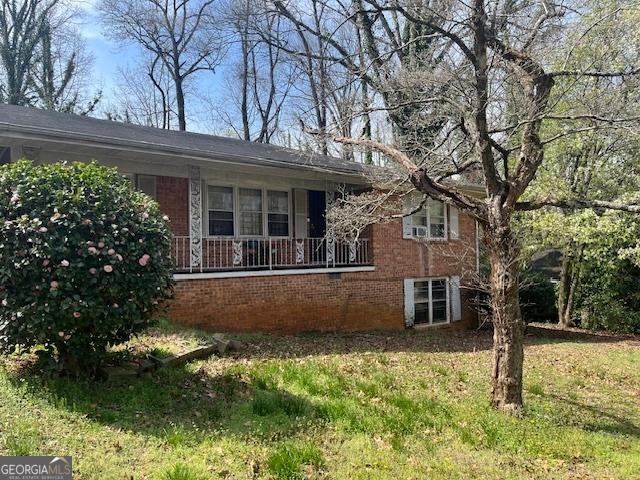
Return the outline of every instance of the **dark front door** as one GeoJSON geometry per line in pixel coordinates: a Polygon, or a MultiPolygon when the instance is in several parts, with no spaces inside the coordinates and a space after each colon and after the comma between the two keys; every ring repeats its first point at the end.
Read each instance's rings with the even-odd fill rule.
{"type": "Polygon", "coordinates": [[[308,190],[309,219],[310,229],[309,234],[311,238],[324,238],[326,231],[326,222],[325,218],[326,202],[326,193],[323,191],[308,190]]]}

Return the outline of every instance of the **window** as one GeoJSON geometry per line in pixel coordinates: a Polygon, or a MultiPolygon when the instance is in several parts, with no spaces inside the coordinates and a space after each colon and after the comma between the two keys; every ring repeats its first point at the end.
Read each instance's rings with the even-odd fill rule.
{"type": "Polygon", "coordinates": [[[446,226],[445,206],[442,202],[432,201],[429,204],[429,238],[445,238],[446,226]]]}
{"type": "Polygon", "coordinates": [[[428,199],[427,203],[422,209],[411,216],[411,228],[412,236],[417,237],[433,239],[442,239],[446,238],[446,208],[444,203],[430,199],[428,199]]]}
{"type": "Polygon", "coordinates": [[[208,204],[209,226],[209,235],[216,236],[234,236],[234,208],[233,187],[228,187],[208,186],[208,204]]]}
{"type": "Polygon", "coordinates": [[[239,188],[239,215],[240,235],[251,236],[263,236],[263,225],[262,190],[258,189],[253,189],[239,188]]]}
{"type": "Polygon", "coordinates": [[[449,321],[448,312],[448,283],[446,279],[428,279],[424,280],[413,280],[413,289],[414,325],[426,325],[446,323],[449,321]]]}
{"type": "Polygon", "coordinates": [[[0,146],[0,165],[5,164],[11,163],[11,151],[10,147],[6,147],[0,146]]]}
{"type": "Polygon", "coordinates": [[[146,194],[152,198],[156,199],[156,177],[148,175],[136,175],[136,186],[137,190],[141,192],[146,194]]]}
{"type": "Polygon", "coordinates": [[[289,236],[289,197],[288,192],[274,191],[267,191],[268,215],[268,236],[289,236]]]}

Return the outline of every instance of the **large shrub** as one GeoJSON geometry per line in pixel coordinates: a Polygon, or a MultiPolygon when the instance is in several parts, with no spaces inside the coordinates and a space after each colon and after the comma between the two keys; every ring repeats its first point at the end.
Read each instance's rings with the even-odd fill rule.
{"type": "Polygon", "coordinates": [[[149,325],[159,302],[171,294],[170,235],[167,222],[152,199],[132,189],[129,181],[114,170],[91,163],[36,165],[22,161],[0,167],[0,349],[5,351],[41,346],[38,351],[57,361],[59,366],[73,372],[94,372],[109,346],[126,341],[149,325]]]}
{"type": "Polygon", "coordinates": [[[619,256],[617,251],[611,251],[601,250],[602,256],[591,255],[586,257],[580,266],[581,281],[576,293],[574,318],[572,319],[576,325],[589,329],[631,333],[640,333],[640,291],[637,287],[640,283],[640,267],[628,260],[619,256]]]}
{"type": "Polygon", "coordinates": [[[556,288],[549,278],[549,277],[541,273],[529,270],[526,270],[522,273],[520,293],[520,301],[522,314],[525,322],[556,322],[558,317],[557,306],[556,288]]]}

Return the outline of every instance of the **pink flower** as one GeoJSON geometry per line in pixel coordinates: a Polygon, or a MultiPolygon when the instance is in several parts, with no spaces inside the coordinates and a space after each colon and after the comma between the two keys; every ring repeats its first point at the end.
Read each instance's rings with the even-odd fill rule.
{"type": "Polygon", "coordinates": [[[142,214],[142,218],[144,219],[148,219],[149,218],[149,214],[147,212],[143,212],[142,214]]]}
{"type": "Polygon", "coordinates": [[[101,241],[98,244],[98,248],[102,249],[103,248],[105,247],[105,243],[101,241]]]}
{"type": "Polygon", "coordinates": [[[73,313],[74,318],[76,318],[76,319],[81,317],[81,313],[76,311],[76,312],[73,313]]]}
{"type": "Polygon", "coordinates": [[[95,275],[97,272],[96,268],[93,268],[93,267],[89,269],[89,272],[93,275],[95,275]]]}
{"type": "Polygon", "coordinates": [[[150,259],[150,257],[148,254],[144,254],[139,260],[138,262],[142,267],[146,266],[150,259]]]}
{"type": "Polygon", "coordinates": [[[115,255],[115,253],[116,253],[114,249],[109,249],[108,251],[108,255],[112,255],[111,256],[115,255]]]}
{"type": "Polygon", "coordinates": [[[165,215],[162,217],[164,221],[168,221],[170,220],[168,216],[166,215],[165,215]]]}
{"type": "Polygon", "coordinates": [[[113,271],[113,267],[110,265],[105,265],[103,268],[106,273],[111,273],[113,271]]]}
{"type": "Polygon", "coordinates": [[[11,204],[15,204],[18,203],[19,199],[20,199],[17,193],[14,193],[11,198],[10,201],[11,204]]]}
{"type": "Polygon", "coordinates": [[[50,290],[53,291],[57,290],[59,286],[59,283],[56,281],[52,281],[50,284],[50,290]]]}
{"type": "Polygon", "coordinates": [[[40,233],[45,233],[49,230],[45,227],[40,227],[39,230],[40,233]]]}
{"type": "Polygon", "coordinates": [[[98,250],[94,247],[92,246],[88,248],[89,253],[93,255],[97,254],[98,252],[98,250]]]}
{"type": "Polygon", "coordinates": [[[114,303],[113,306],[113,308],[119,308],[119,305],[116,303],[114,303]]]}
{"type": "Polygon", "coordinates": [[[122,255],[118,254],[117,253],[116,257],[120,262],[124,260],[123,259],[122,255]]]}
{"type": "Polygon", "coordinates": [[[60,337],[64,337],[65,335],[63,331],[59,331],[58,334],[60,337]]]}
{"type": "Polygon", "coordinates": [[[65,267],[69,267],[70,263],[68,260],[64,260],[61,262],[61,266],[67,268],[65,267]]]}
{"type": "Polygon", "coordinates": [[[2,306],[6,307],[8,305],[8,301],[5,299],[3,299],[2,302],[2,306]]]}
{"type": "Polygon", "coordinates": [[[49,259],[45,259],[42,264],[45,268],[46,267],[49,265],[50,261],[49,259]]]}

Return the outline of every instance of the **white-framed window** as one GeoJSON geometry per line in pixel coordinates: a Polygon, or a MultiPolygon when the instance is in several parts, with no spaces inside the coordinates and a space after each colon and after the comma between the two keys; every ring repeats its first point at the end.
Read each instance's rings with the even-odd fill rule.
{"type": "Polygon", "coordinates": [[[445,204],[436,200],[428,199],[423,208],[411,216],[412,228],[412,236],[416,237],[432,239],[445,239],[447,231],[447,220],[445,204]]]}
{"type": "Polygon", "coordinates": [[[278,236],[289,237],[289,193],[285,191],[279,191],[267,190],[267,212],[268,234],[270,236],[278,236]]]}
{"type": "Polygon", "coordinates": [[[245,188],[238,188],[239,208],[239,234],[242,236],[263,236],[263,194],[261,189],[245,188]]]}
{"type": "Polygon", "coordinates": [[[207,197],[208,195],[208,204],[209,236],[234,236],[234,191],[233,187],[221,186],[208,186],[207,197]]]}
{"type": "Polygon", "coordinates": [[[455,277],[404,279],[405,311],[405,324],[410,327],[420,325],[435,325],[444,324],[461,319],[460,277],[455,277]]]}
{"type": "MultiPolygon", "coordinates": [[[[413,214],[403,217],[403,238],[409,239],[444,240],[452,239],[455,240],[459,238],[459,219],[458,210],[453,206],[447,205],[442,202],[428,198],[423,207],[413,214]]],[[[405,206],[406,210],[412,211],[418,200],[414,198],[412,203],[408,202],[405,206]]]]}
{"type": "Polygon", "coordinates": [[[133,188],[140,192],[144,193],[154,199],[157,199],[157,183],[156,176],[150,175],[138,174],[123,172],[125,173],[120,173],[124,176],[129,180],[133,188]]]}

